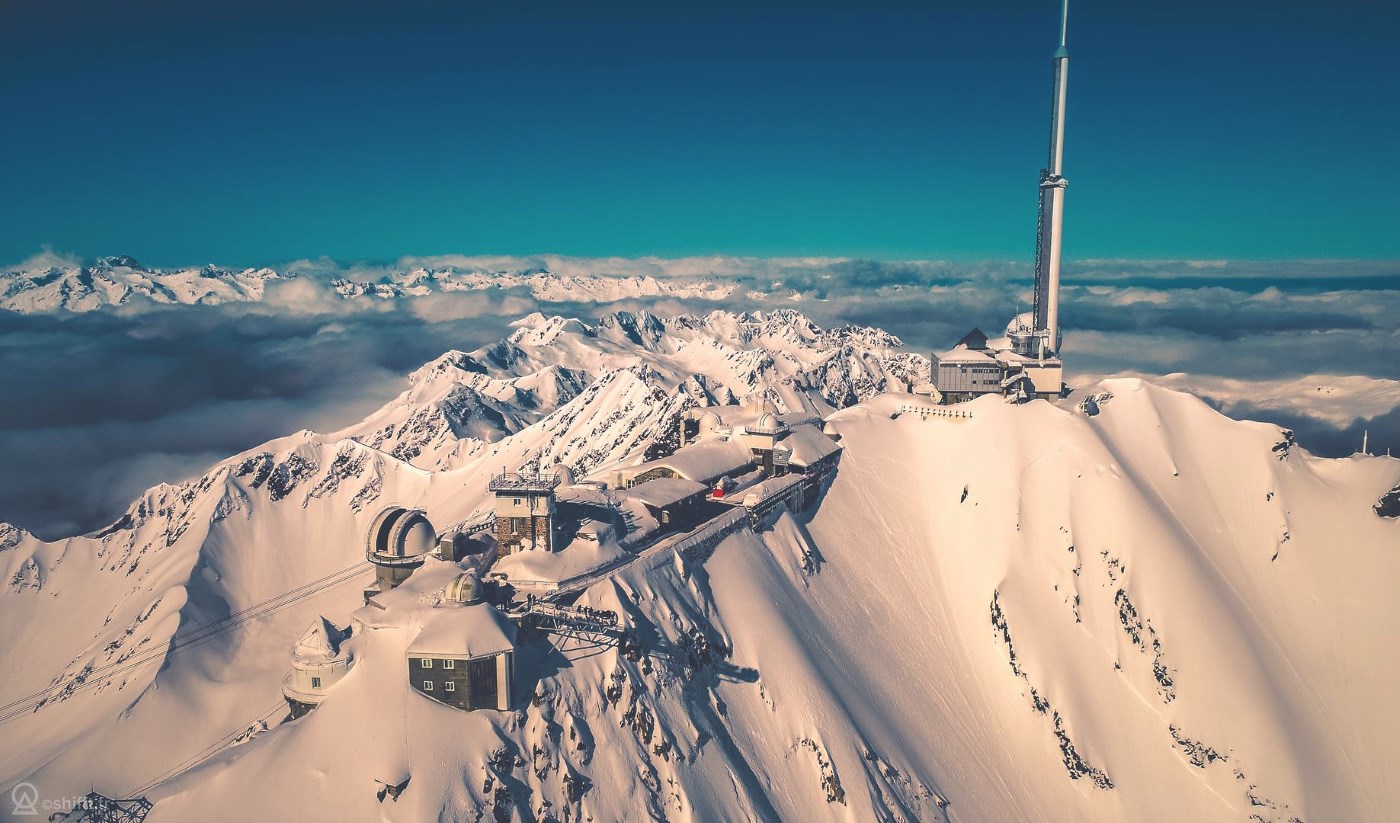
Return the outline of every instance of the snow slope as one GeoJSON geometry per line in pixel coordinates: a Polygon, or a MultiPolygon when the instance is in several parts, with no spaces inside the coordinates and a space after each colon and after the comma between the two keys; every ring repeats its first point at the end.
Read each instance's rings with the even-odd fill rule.
{"type": "Polygon", "coordinates": [[[1237,414],[1239,410],[1263,407],[1314,418],[1340,428],[1349,426],[1360,420],[1380,417],[1400,405],[1400,381],[1361,375],[1308,375],[1270,380],[1242,380],[1202,374],[1172,373],[1158,376],[1136,375],[1164,387],[1193,393],[1208,399],[1228,414],[1237,414]]]}
{"type": "MultiPolygon", "coordinates": [[[[1385,650],[1400,626],[1390,593],[1400,581],[1400,523],[1372,509],[1400,480],[1400,461],[1383,458],[1314,459],[1274,425],[1228,420],[1195,398],[1135,380],[1109,380],[1060,404],[977,400],[958,419],[917,411],[927,401],[900,393],[911,359],[877,329],[822,330],[789,313],[669,318],[617,314],[594,324],[535,315],[522,320],[508,341],[470,354],[450,353],[417,371],[409,391],[355,428],[325,436],[303,431],[225,461],[196,482],[153,489],[112,529],[51,544],[0,526],[2,704],[58,684],[60,696],[1,724],[0,789],[28,778],[48,795],[141,789],[156,802],[150,821],[278,819],[295,812],[316,820],[528,819],[1153,820],[1388,820],[1400,806],[1400,715],[1390,705],[1398,664],[1385,650]],[[702,563],[661,553],[585,590],[579,603],[615,610],[644,638],[645,656],[575,641],[534,639],[519,651],[516,712],[458,713],[403,687],[403,650],[413,637],[383,629],[345,641],[358,664],[310,716],[277,725],[288,650],[318,613],[344,626],[368,574],[170,655],[159,644],[357,562],[369,519],[388,501],[424,507],[440,528],[483,508],[491,472],[557,460],[583,472],[637,458],[685,404],[767,397],[794,411],[827,412],[846,452],[816,511],[730,536],[702,563]],[[411,781],[398,801],[376,799],[377,782],[411,781]],[[254,733],[232,748],[218,746],[252,724],[254,733]]],[[[453,576],[451,564],[430,562],[410,582],[427,594],[453,576]]]]}

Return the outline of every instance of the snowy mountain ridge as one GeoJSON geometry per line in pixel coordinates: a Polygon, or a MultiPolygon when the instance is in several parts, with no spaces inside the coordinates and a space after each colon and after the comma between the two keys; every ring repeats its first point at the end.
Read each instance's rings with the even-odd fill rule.
{"type": "MultiPolygon", "coordinates": [[[[412,373],[407,391],[359,424],[326,435],[303,430],[228,459],[193,481],[151,488],[113,526],[53,543],[0,524],[0,654],[15,664],[0,691],[7,746],[0,754],[0,790],[26,779],[49,793],[145,794],[156,803],[149,820],[276,818],[295,808],[314,819],[519,819],[1156,820],[1382,820],[1400,801],[1391,779],[1400,721],[1388,707],[1400,666],[1377,654],[1400,630],[1390,593],[1400,578],[1400,524],[1378,504],[1400,481],[1400,461],[1384,458],[1317,459],[1275,425],[1228,420],[1195,398],[1134,379],[1105,380],[1058,403],[1007,404],[990,396],[947,412],[905,392],[923,360],[877,329],[820,329],[796,311],[702,317],[615,313],[594,323],[530,314],[503,341],[471,352],[448,352],[412,373]],[[639,458],[693,404],[725,410],[761,397],[783,410],[823,416],[846,449],[834,480],[813,511],[727,537],[707,560],[662,557],[590,586],[580,603],[617,612],[649,642],[643,655],[566,642],[522,647],[519,665],[536,678],[515,697],[515,711],[463,713],[421,699],[402,684],[406,635],[388,631],[345,640],[358,665],[313,714],[278,724],[288,651],[320,613],[340,627],[359,600],[355,571],[370,519],[388,502],[423,507],[440,529],[485,507],[487,477],[503,468],[567,465],[580,476],[639,458]],[[282,596],[350,569],[346,585],[299,599],[282,596]],[[398,800],[376,798],[376,787],[411,778],[398,800]],[[199,633],[234,617],[238,632],[199,633]]],[[[434,561],[414,576],[426,592],[452,578],[456,566],[434,561]]]]}
{"type": "MultiPolygon", "coordinates": [[[[217,304],[262,301],[270,284],[320,275],[315,267],[293,264],[279,271],[271,268],[226,269],[210,265],[194,268],[157,269],[145,267],[129,256],[99,258],[90,265],[50,265],[29,269],[0,270],[0,308],[21,313],[85,312],[145,299],[157,304],[217,304]]],[[[326,280],[333,294],[345,300],[398,299],[441,293],[519,289],[544,302],[609,302],[638,298],[670,298],[694,300],[719,300],[733,296],[740,290],[734,281],[701,276],[659,278],[652,275],[614,275],[603,273],[557,273],[541,268],[499,269],[471,266],[444,265],[431,267],[399,266],[371,277],[343,275],[326,280]]]]}
{"type": "MultiPolygon", "coordinates": [[[[879,330],[845,327],[825,331],[795,310],[736,314],[717,310],[703,317],[684,315],[663,319],[646,312],[614,312],[594,323],[534,313],[514,322],[514,331],[505,339],[470,353],[451,351],[410,374],[411,389],[360,424],[332,434],[331,438],[352,438],[418,466],[437,471],[453,468],[490,450],[490,445],[558,412],[586,390],[593,395],[620,393],[645,421],[629,417],[621,421],[654,438],[687,405],[730,405],[760,394],[785,411],[832,410],[891,388],[909,390],[928,366],[922,355],[902,351],[899,339],[879,330]]],[[[583,474],[616,457],[614,450],[580,453],[578,445],[551,441],[538,457],[547,464],[564,462],[583,474]]],[[[635,449],[641,441],[633,437],[627,447],[635,449]]]]}

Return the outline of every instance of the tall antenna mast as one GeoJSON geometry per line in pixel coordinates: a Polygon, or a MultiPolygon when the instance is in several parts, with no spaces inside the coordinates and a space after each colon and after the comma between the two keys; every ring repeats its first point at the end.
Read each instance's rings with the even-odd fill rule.
{"type": "Polygon", "coordinates": [[[1051,117],[1051,131],[1047,166],[1041,172],[1039,195],[1039,211],[1034,294],[1034,330],[1040,340],[1040,354],[1055,354],[1059,348],[1059,290],[1064,194],[1068,182],[1063,175],[1063,149],[1068,60],[1067,39],[1067,18],[1068,0],[1063,0],[1060,43],[1053,56],[1054,76],[1051,117]]]}

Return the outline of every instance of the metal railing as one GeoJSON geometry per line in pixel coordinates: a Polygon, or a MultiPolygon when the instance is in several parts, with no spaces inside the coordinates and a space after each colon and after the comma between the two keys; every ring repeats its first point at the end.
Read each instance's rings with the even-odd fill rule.
{"type": "Polygon", "coordinates": [[[542,493],[551,492],[560,485],[561,481],[557,474],[547,473],[531,473],[503,472],[491,477],[488,483],[488,490],[495,492],[527,492],[542,493]]]}
{"type": "Polygon", "coordinates": [[[973,415],[972,411],[940,407],[927,407],[906,405],[900,406],[899,414],[917,414],[921,419],[938,418],[961,419],[971,419],[973,415]]]}

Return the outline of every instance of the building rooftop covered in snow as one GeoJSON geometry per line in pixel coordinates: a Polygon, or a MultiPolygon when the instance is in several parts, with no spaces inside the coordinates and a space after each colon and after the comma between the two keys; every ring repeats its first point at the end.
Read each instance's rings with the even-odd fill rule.
{"type": "Polygon", "coordinates": [[[292,718],[301,717],[321,703],[327,690],[345,676],[353,664],[352,656],[341,646],[350,637],[350,629],[339,629],[324,617],[318,616],[293,646],[290,654],[291,670],[283,682],[283,694],[292,718]]]}
{"type": "Polygon", "coordinates": [[[422,617],[422,627],[407,649],[408,685],[422,695],[455,708],[466,710],[487,709],[508,710],[511,702],[516,627],[502,612],[482,599],[479,580],[473,572],[457,576],[445,587],[442,600],[422,617]]]}
{"type": "Polygon", "coordinates": [[[667,478],[663,477],[637,484],[621,492],[625,496],[639,500],[662,526],[681,527],[696,522],[701,516],[706,498],[712,487],[682,478],[667,478]]]}
{"type": "Polygon", "coordinates": [[[750,449],[738,440],[711,438],[683,447],[668,457],[618,469],[615,473],[615,488],[625,488],[659,478],[677,478],[693,481],[711,487],[721,478],[746,472],[754,466],[754,457],[750,449]]]}

